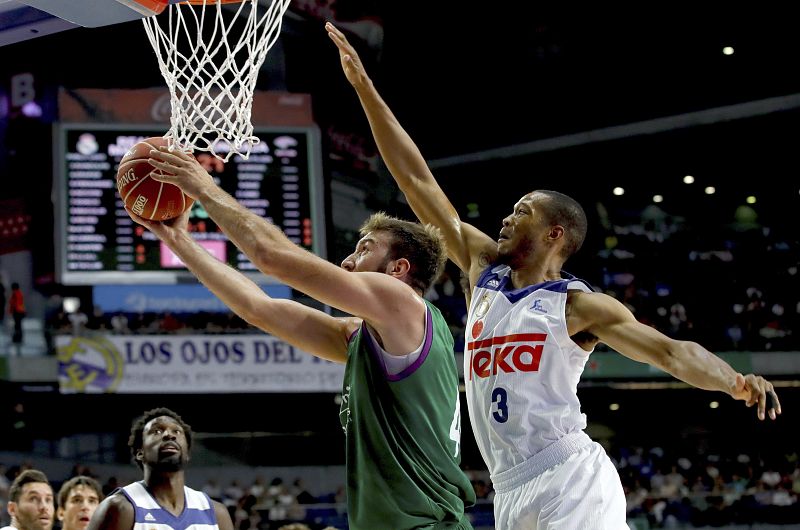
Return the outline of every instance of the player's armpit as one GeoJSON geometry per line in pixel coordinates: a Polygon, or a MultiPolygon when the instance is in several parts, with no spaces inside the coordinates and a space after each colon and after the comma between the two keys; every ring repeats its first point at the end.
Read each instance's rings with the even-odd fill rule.
{"type": "Polygon", "coordinates": [[[567,325],[570,337],[582,332],[589,333],[618,352],[636,361],[650,364],[669,372],[672,355],[671,350],[675,341],[651,327],[637,321],[632,313],[622,303],[607,295],[600,293],[588,293],[575,291],[570,293],[568,300],[567,315],[567,325]]]}

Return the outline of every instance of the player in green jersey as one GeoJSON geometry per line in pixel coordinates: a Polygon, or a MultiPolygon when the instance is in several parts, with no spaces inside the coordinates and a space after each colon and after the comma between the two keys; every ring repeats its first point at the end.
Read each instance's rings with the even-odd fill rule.
{"type": "Polygon", "coordinates": [[[221,189],[190,154],[153,149],[149,163],[163,172],[158,179],[175,184],[204,206],[209,215],[262,272],[354,317],[340,319],[293,301],[272,299],[244,275],[210,256],[187,232],[188,212],[170,222],[149,222],[129,212],[134,220],[148,228],[178,256],[194,275],[239,316],[265,331],[305,351],[328,360],[346,363],[341,416],[347,439],[348,513],[350,530],[471,528],[463,509],[475,501],[474,489],[460,467],[460,414],[458,384],[452,338],[439,312],[421,297],[437,277],[446,259],[440,232],[433,228],[375,213],[364,225],[355,251],[338,267],[293,244],[278,228],[240,205],[235,199],[221,189]]]}

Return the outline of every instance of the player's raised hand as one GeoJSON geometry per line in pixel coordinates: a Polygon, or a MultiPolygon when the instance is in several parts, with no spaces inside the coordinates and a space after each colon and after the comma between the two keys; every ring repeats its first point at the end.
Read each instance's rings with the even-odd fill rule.
{"type": "Polygon", "coordinates": [[[137,223],[145,227],[157,237],[169,246],[183,233],[188,233],[189,218],[191,214],[191,208],[189,208],[177,217],[164,221],[151,221],[137,215],[126,207],[126,211],[131,218],[137,223]]]}
{"type": "Polygon", "coordinates": [[[761,376],[757,376],[753,374],[748,374],[744,376],[741,374],[737,374],[735,386],[731,394],[735,399],[746,401],[746,405],[750,407],[757,404],[757,412],[759,419],[764,420],[767,413],[771,419],[775,420],[777,416],[782,412],[779,400],[772,384],[761,376]]]}
{"type": "Polygon", "coordinates": [[[325,26],[328,35],[335,44],[339,51],[342,68],[349,82],[356,88],[369,81],[359,56],[353,47],[342,32],[331,23],[327,22],[325,26]]]}
{"type": "Polygon", "coordinates": [[[151,178],[176,185],[186,194],[197,201],[203,192],[216,187],[213,177],[208,173],[192,155],[178,150],[171,150],[167,147],[150,150],[148,162],[154,167],[162,171],[161,175],[155,172],[151,173],[151,178]]]}

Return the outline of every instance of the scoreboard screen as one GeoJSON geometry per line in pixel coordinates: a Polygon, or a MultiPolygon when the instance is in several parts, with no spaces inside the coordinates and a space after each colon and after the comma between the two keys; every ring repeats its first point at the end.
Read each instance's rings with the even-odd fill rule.
{"type": "MultiPolygon", "coordinates": [[[[55,249],[59,281],[64,284],[85,285],[130,283],[167,284],[195,280],[181,261],[151,233],[130,219],[116,190],[115,177],[120,160],[133,145],[144,138],[164,135],[164,130],[158,126],[75,124],[63,123],[56,127],[55,155],[56,233],[55,249]]],[[[235,155],[227,163],[198,150],[196,158],[221,186],[244,206],[282,229],[289,239],[316,254],[325,256],[325,236],[320,159],[319,131],[314,127],[282,127],[278,128],[256,128],[254,133],[260,139],[247,159],[235,155]]],[[[189,224],[191,236],[217,258],[246,274],[257,283],[275,283],[274,279],[261,274],[209,217],[199,202],[192,206],[189,224]]]]}

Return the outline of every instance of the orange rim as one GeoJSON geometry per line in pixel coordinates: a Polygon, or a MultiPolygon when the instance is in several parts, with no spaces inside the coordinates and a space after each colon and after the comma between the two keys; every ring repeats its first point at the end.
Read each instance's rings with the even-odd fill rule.
{"type": "Polygon", "coordinates": [[[164,11],[168,4],[168,0],[135,0],[139,5],[148,10],[157,14],[159,14],[164,11]]]}

